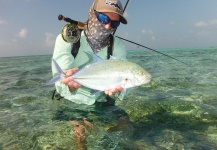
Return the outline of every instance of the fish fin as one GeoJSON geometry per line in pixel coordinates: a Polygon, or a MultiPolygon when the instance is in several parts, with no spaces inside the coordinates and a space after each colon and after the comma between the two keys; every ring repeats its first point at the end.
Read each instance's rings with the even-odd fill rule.
{"type": "Polygon", "coordinates": [[[103,91],[95,90],[94,89],[93,93],[90,94],[92,95],[96,95],[102,92],[103,91]]]}
{"type": "Polygon", "coordinates": [[[57,71],[59,75],[61,74],[65,75],[65,74],[62,70],[58,63],[53,59],[52,60],[53,62],[57,71]]]}
{"type": "Polygon", "coordinates": [[[110,59],[108,60],[119,60],[117,58],[111,55],[110,54],[110,59]]]}
{"type": "Polygon", "coordinates": [[[90,52],[84,52],[93,59],[93,62],[100,62],[104,60],[95,54],[96,53],[90,52]]]}
{"type": "Polygon", "coordinates": [[[125,87],[121,92],[119,96],[119,99],[123,100],[126,94],[126,90],[127,91],[125,87]]]}
{"type": "Polygon", "coordinates": [[[60,76],[59,75],[57,76],[52,79],[47,83],[45,84],[47,85],[51,85],[60,80],[60,76]]]}
{"type": "Polygon", "coordinates": [[[126,59],[120,58],[118,58],[114,56],[110,55],[110,56],[109,60],[113,60],[126,61],[126,59]]]}
{"type": "Polygon", "coordinates": [[[53,58],[52,61],[53,62],[56,69],[58,73],[58,75],[52,79],[47,83],[45,84],[47,85],[51,85],[60,80],[61,80],[66,77],[65,73],[64,73],[58,64],[53,58]]]}

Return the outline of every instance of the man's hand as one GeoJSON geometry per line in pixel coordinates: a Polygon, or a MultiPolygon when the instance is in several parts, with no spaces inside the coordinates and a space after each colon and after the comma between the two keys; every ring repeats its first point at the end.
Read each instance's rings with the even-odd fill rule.
{"type": "Polygon", "coordinates": [[[81,86],[81,85],[74,81],[72,77],[70,76],[79,70],[79,68],[72,68],[74,69],[67,70],[66,73],[67,78],[63,79],[62,82],[63,83],[67,85],[68,85],[69,89],[71,92],[75,90],[76,89],[80,88],[81,86]]]}
{"type": "MultiPolygon", "coordinates": [[[[75,82],[71,76],[73,74],[79,70],[79,68],[72,68],[74,69],[67,70],[66,73],[67,78],[63,79],[62,82],[63,83],[67,85],[68,85],[69,89],[71,92],[81,87],[81,85],[79,83],[75,82]]],[[[116,88],[104,91],[105,94],[111,96],[116,93],[119,92],[120,92],[124,89],[120,86],[116,87],[116,88]]]]}
{"type": "Polygon", "coordinates": [[[124,89],[120,86],[116,87],[116,88],[104,91],[105,94],[111,96],[116,93],[119,92],[120,92],[124,89]]]}

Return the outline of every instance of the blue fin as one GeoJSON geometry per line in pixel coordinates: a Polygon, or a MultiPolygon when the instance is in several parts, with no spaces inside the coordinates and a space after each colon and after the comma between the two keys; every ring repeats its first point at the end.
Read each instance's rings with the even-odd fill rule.
{"type": "Polygon", "coordinates": [[[58,73],[58,75],[52,79],[47,83],[45,84],[47,85],[51,85],[58,81],[59,81],[66,77],[65,73],[64,73],[58,64],[53,58],[52,60],[56,69],[58,73]]]}
{"type": "Polygon", "coordinates": [[[100,62],[104,60],[92,52],[84,52],[93,59],[93,62],[100,62]]]}
{"type": "Polygon", "coordinates": [[[113,60],[126,61],[128,59],[118,58],[114,56],[110,55],[110,59],[108,60],[113,60]]]}
{"type": "Polygon", "coordinates": [[[90,94],[92,95],[96,95],[102,92],[103,91],[95,90],[94,89],[93,93],[90,94]]]}
{"type": "Polygon", "coordinates": [[[124,88],[121,92],[119,96],[119,99],[122,100],[123,100],[126,94],[126,88],[124,88]]]}
{"type": "Polygon", "coordinates": [[[124,89],[121,91],[120,97],[123,98],[124,98],[125,94],[126,96],[126,91],[128,90],[124,89]]]}
{"type": "Polygon", "coordinates": [[[57,76],[52,79],[47,83],[45,84],[47,85],[51,85],[60,80],[60,76],[59,75],[57,76]]]}
{"type": "Polygon", "coordinates": [[[110,55],[110,59],[108,60],[119,60],[114,56],[110,55]]]}
{"type": "Polygon", "coordinates": [[[63,74],[64,76],[65,74],[60,67],[57,62],[53,59],[52,60],[57,71],[59,75],[63,74]]]}

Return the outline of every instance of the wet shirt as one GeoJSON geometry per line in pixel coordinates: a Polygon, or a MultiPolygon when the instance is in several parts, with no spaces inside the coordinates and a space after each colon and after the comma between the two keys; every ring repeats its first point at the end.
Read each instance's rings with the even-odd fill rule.
{"type": "MultiPolygon", "coordinates": [[[[84,66],[89,63],[90,63],[90,61],[88,57],[84,52],[92,51],[92,50],[85,37],[84,32],[81,33],[80,46],[79,51],[75,59],[71,53],[71,43],[68,43],[63,40],[61,34],[58,35],[56,41],[54,49],[53,57],[57,62],[60,66],[64,72],[68,70],[76,67],[80,68],[84,66]]],[[[55,83],[55,85],[56,89],[59,94],[66,99],[67,99],[78,104],[84,104],[91,105],[95,103],[96,102],[106,102],[105,96],[104,92],[94,95],[92,89],[82,86],[82,87],[72,92],[69,90],[68,85],[63,84],[61,81],[59,81],[55,83]]],[[[113,56],[119,59],[125,60],[126,58],[126,54],[127,54],[125,45],[123,43],[120,39],[114,37],[114,41],[113,56]]],[[[95,54],[99,55],[98,56],[105,60],[107,59],[107,47],[105,47],[95,54]]],[[[53,64],[52,65],[52,72],[54,77],[57,76],[57,72],[53,64]]],[[[122,100],[124,98],[122,97],[117,97],[122,100]]]]}

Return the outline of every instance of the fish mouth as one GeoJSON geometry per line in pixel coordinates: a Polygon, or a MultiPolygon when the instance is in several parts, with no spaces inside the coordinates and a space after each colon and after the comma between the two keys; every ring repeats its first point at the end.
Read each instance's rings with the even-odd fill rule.
{"type": "Polygon", "coordinates": [[[147,77],[146,80],[147,80],[146,83],[149,83],[152,79],[152,77],[147,77]]]}
{"type": "Polygon", "coordinates": [[[144,85],[150,82],[152,79],[153,78],[149,77],[147,79],[147,77],[142,80],[144,81],[140,81],[140,84],[138,86],[144,85]]]}
{"type": "Polygon", "coordinates": [[[147,76],[145,79],[145,84],[150,82],[152,79],[152,77],[151,76],[147,76]]]}

